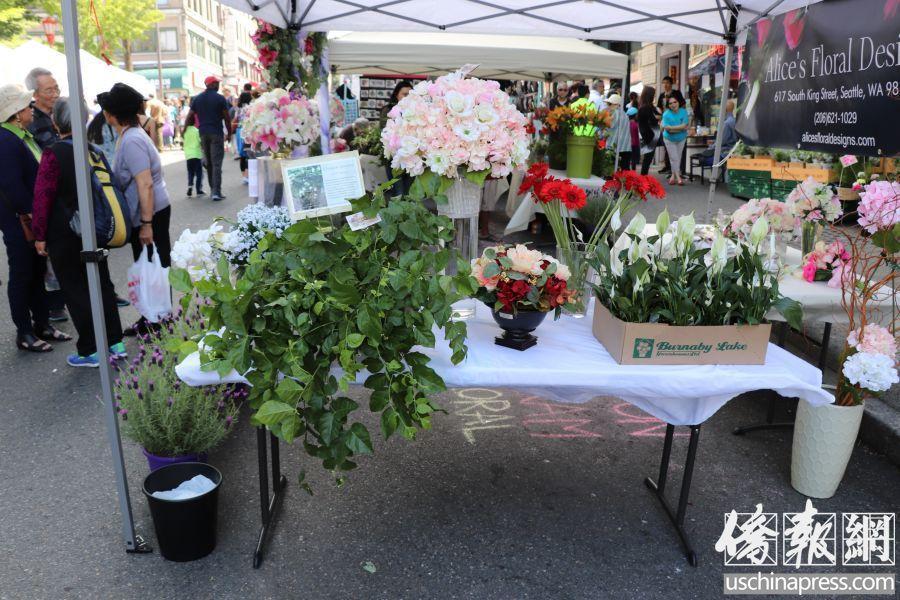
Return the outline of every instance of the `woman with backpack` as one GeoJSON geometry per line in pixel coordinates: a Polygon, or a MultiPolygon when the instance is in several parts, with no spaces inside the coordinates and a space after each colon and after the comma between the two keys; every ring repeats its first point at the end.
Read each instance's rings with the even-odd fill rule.
{"type": "MultiPolygon", "coordinates": [[[[76,345],[77,352],[67,357],[67,363],[73,367],[98,367],[97,349],[94,334],[86,266],[81,260],[82,245],[80,236],[75,233],[70,222],[78,208],[73,147],[71,139],[72,120],[68,98],[59,98],[52,111],[53,122],[61,139],[45,150],[38,170],[34,196],[32,228],[36,239],[35,248],[38,254],[49,257],[60,284],[70,316],[78,334],[76,345]]],[[[99,261],[101,294],[108,341],[110,345],[110,355],[120,359],[126,356],[125,347],[122,341],[122,328],[118,312],[115,293],[106,261],[99,261]]]]}

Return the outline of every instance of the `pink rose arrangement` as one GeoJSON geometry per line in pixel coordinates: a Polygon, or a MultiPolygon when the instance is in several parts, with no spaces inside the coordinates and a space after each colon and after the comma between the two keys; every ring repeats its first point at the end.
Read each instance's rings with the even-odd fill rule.
{"type": "Polygon", "coordinates": [[[465,77],[461,71],[437,78],[434,82],[425,81],[418,83],[409,94],[392,109],[381,136],[386,156],[394,169],[400,169],[415,177],[427,171],[451,179],[471,172],[497,178],[506,176],[516,167],[525,163],[529,150],[529,137],[525,130],[527,119],[515,107],[497,82],[465,77]]]}
{"type": "Polygon", "coordinates": [[[727,228],[727,233],[734,235],[743,240],[749,239],[753,226],[761,217],[765,217],[768,224],[768,231],[776,234],[786,241],[790,241],[797,236],[800,226],[800,220],[788,204],[769,198],[752,199],[738,208],[731,216],[731,222],[727,228]]]}
{"type": "Polygon", "coordinates": [[[840,200],[829,185],[815,181],[812,177],[808,178],[797,186],[786,198],[786,203],[790,209],[801,221],[818,222],[825,224],[833,222],[842,215],[840,200]]]}
{"type": "Polygon", "coordinates": [[[550,256],[519,244],[512,247],[501,245],[486,248],[481,257],[471,260],[472,274],[479,286],[476,297],[493,309],[514,313],[520,310],[547,312],[554,309],[559,316],[559,310],[574,299],[577,293],[566,285],[572,274],[567,266],[550,256]]]}
{"type": "Polygon", "coordinates": [[[844,266],[850,263],[851,256],[841,241],[835,241],[827,245],[820,241],[816,245],[813,251],[806,255],[803,259],[803,265],[802,274],[804,279],[809,282],[820,281],[828,281],[828,287],[840,288],[844,274],[844,266]]]}
{"type": "Polygon", "coordinates": [[[860,194],[861,199],[857,210],[859,217],[858,223],[870,233],[892,229],[900,222],[900,182],[892,182],[877,180],[864,186],[863,190],[860,194]]]}
{"type": "Polygon", "coordinates": [[[290,153],[296,147],[309,144],[319,137],[320,127],[317,106],[304,96],[293,95],[284,89],[276,88],[262,95],[256,100],[246,107],[242,122],[242,136],[255,152],[268,152],[282,154],[290,153]]]}

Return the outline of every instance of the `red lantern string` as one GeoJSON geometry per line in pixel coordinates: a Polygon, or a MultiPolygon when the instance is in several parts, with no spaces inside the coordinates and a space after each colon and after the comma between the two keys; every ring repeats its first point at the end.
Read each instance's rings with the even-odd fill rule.
{"type": "Polygon", "coordinates": [[[103,34],[101,25],[98,17],[94,0],[90,0],[89,7],[90,15],[95,25],[100,42],[100,57],[110,66],[114,63],[107,57],[108,45],[103,34]]]}

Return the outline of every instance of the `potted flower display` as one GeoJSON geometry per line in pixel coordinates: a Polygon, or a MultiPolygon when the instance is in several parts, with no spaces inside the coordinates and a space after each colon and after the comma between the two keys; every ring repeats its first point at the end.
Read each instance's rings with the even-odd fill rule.
{"type": "Polygon", "coordinates": [[[142,339],[137,355],[128,365],[122,366],[114,383],[114,401],[120,417],[123,434],[140,445],[152,471],[167,464],[182,462],[205,462],[208,451],[220,443],[233,430],[239,406],[248,393],[243,386],[224,385],[193,388],[181,383],[176,374],[175,367],[180,361],[179,350],[192,336],[206,330],[199,313],[195,313],[168,321],[158,332],[142,339]]]}
{"type": "Polygon", "coordinates": [[[696,227],[692,215],[686,215],[672,225],[665,210],[653,228],[648,228],[642,215],[638,212],[612,249],[600,244],[592,263],[598,274],[593,332],[614,359],[623,364],[763,364],[771,326],[765,323],[765,315],[774,307],[793,325],[799,327],[801,317],[800,304],[780,294],[777,276],[766,269],[758,250],[769,232],[765,217],[756,220],[746,240],[736,242],[732,248],[721,231],[715,231],[712,242],[707,245],[705,233],[696,241],[696,227]],[[640,343],[655,339],[654,344],[640,343]]]}
{"type": "Polygon", "coordinates": [[[801,225],[801,251],[804,256],[812,252],[820,236],[824,226],[837,220],[842,214],[840,201],[830,185],[815,181],[811,176],[798,185],[787,197],[785,202],[792,213],[799,218],[801,225]]]}
{"type": "MultiPolygon", "coordinates": [[[[466,68],[431,81],[421,81],[391,111],[381,135],[385,154],[396,172],[404,172],[416,178],[409,193],[416,199],[435,198],[439,214],[452,218],[455,235],[452,247],[455,255],[447,272],[454,272],[458,261],[468,262],[477,256],[477,219],[481,206],[482,187],[487,177],[502,178],[526,162],[529,152],[529,137],[525,129],[528,120],[518,111],[497,82],[468,77],[466,68]]],[[[467,318],[474,315],[474,303],[457,309],[457,318],[467,318]]]]}
{"type": "Polygon", "coordinates": [[[768,233],[768,242],[764,247],[766,258],[765,266],[772,272],[777,272],[783,266],[786,257],[787,243],[795,239],[799,233],[801,221],[788,204],[769,198],[758,199],[754,198],[739,207],[731,216],[730,222],[726,228],[726,234],[744,241],[748,240],[755,223],[761,219],[766,220],[768,233]]]}
{"type": "Polygon", "coordinates": [[[500,245],[486,248],[481,257],[472,261],[472,274],[479,286],[475,297],[491,308],[494,319],[505,333],[494,341],[499,345],[519,350],[525,350],[537,344],[537,338],[531,334],[543,321],[549,311],[554,311],[557,319],[562,308],[569,303],[576,293],[566,285],[570,275],[568,267],[550,256],[520,244],[513,247],[500,245]]]}
{"type": "Polygon", "coordinates": [[[547,124],[551,131],[557,132],[561,131],[567,134],[566,174],[571,178],[590,179],[593,163],[593,156],[598,134],[611,125],[612,117],[608,111],[604,110],[598,111],[591,102],[569,106],[561,106],[549,112],[547,119],[547,124]]]}
{"type": "Polygon", "coordinates": [[[258,159],[258,201],[270,206],[282,204],[283,184],[281,172],[281,161],[289,157],[296,148],[309,145],[320,137],[320,123],[316,104],[298,93],[277,88],[263,94],[245,108],[242,120],[242,137],[251,150],[259,155],[268,154],[269,156],[258,159]]]}
{"type": "Polygon", "coordinates": [[[884,316],[869,310],[869,302],[874,298],[895,293],[897,254],[900,249],[900,182],[878,182],[865,185],[858,208],[860,231],[850,233],[843,231],[850,249],[836,275],[842,287],[842,305],[848,317],[849,334],[840,359],[841,365],[834,404],[813,407],[804,401],[798,404],[793,443],[791,469],[791,485],[798,491],[810,497],[827,498],[834,495],[845,473],[860,426],[866,398],[880,396],[899,381],[897,370],[897,317],[884,316]]]}
{"type": "Polygon", "coordinates": [[[589,290],[589,266],[587,260],[594,252],[598,244],[603,243],[610,223],[618,223],[621,216],[629,211],[641,201],[645,201],[649,198],[663,198],[666,192],[654,177],[640,175],[633,171],[619,171],[604,183],[602,194],[610,200],[602,205],[602,213],[595,216],[592,233],[585,238],[575,225],[572,215],[585,208],[587,203],[586,192],[568,179],[562,180],[549,175],[549,166],[545,163],[536,163],[530,167],[519,189],[520,195],[530,191],[533,201],[544,205],[544,213],[552,229],[556,242],[558,258],[571,269],[572,277],[569,281],[569,287],[574,293],[572,300],[567,306],[567,311],[574,316],[584,316],[588,308],[589,290]]]}

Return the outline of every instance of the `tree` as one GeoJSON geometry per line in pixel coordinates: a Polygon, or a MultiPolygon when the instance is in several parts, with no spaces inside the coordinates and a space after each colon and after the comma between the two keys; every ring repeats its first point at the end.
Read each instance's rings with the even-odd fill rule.
{"type": "Polygon", "coordinates": [[[27,0],[0,0],[0,42],[11,41],[21,36],[25,31],[29,23],[33,18],[27,5],[27,0]]]}
{"type": "MultiPolygon", "coordinates": [[[[78,0],[79,31],[81,47],[93,54],[99,56],[105,52],[102,47],[101,34],[108,47],[106,51],[110,59],[121,56],[127,70],[132,70],[131,55],[131,47],[133,42],[145,39],[151,34],[155,35],[154,24],[163,19],[163,13],[156,8],[156,0],[100,0],[93,3],[100,26],[99,30],[90,11],[91,0],[78,0]]],[[[43,8],[49,13],[61,18],[61,3],[45,0],[43,8]]],[[[16,0],[0,0],[1,3],[16,0]]]]}

